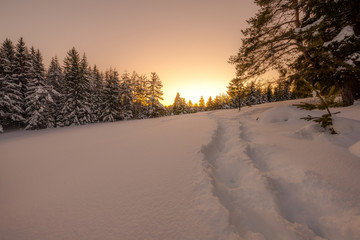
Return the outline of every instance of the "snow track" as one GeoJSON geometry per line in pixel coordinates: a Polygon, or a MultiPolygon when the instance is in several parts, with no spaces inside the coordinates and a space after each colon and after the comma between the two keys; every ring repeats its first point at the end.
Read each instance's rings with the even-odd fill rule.
{"type": "MultiPolygon", "coordinates": [[[[229,212],[229,224],[237,234],[239,239],[253,240],[272,239],[330,239],[359,239],[360,233],[359,201],[357,193],[344,192],[339,186],[327,180],[327,175],[308,167],[295,167],[287,162],[290,155],[281,156],[280,152],[287,151],[284,147],[284,139],[279,140],[279,136],[296,145],[297,138],[285,136],[281,133],[275,131],[269,134],[266,129],[262,129],[257,120],[270,108],[258,106],[253,109],[249,108],[241,112],[219,111],[208,115],[217,122],[217,128],[210,143],[202,148],[205,169],[212,181],[213,193],[219,201],[229,212]],[[264,136],[269,139],[264,141],[264,136]]],[[[322,163],[325,168],[326,163],[322,163]]]]}

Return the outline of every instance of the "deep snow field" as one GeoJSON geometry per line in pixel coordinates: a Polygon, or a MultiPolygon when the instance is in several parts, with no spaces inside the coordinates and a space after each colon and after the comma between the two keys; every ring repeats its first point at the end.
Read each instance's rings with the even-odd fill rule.
{"type": "Polygon", "coordinates": [[[19,131],[0,134],[0,240],[23,240],[54,239],[78,240],[82,239],[123,240],[139,239],[144,240],[288,240],[296,239],[333,240],[360,240],[360,102],[356,102],[354,106],[332,110],[341,112],[334,119],[336,135],[330,135],[315,123],[303,121],[299,117],[322,115],[323,111],[304,111],[292,106],[297,100],[246,107],[241,110],[224,110],[146,120],[139,120],[35,131],[19,131]]]}

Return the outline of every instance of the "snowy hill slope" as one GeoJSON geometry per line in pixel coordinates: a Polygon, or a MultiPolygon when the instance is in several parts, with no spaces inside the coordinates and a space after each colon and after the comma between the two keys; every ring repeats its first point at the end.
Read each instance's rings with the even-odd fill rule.
{"type": "Polygon", "coordinates": [[[205,239],[247,239],[251,240],[270,239],[360,239],[360,104],[341,109],[335,120],[335,127],[340,135],[329,135],[315,124],[298,119],[308,114],[317,115],[322,113],[302,111],[291,106],[292,101],[243,108],[240,112],[236,110],[225,110],[147,120],[141,120],[37,131],[22,131],[0,135],[0,239],[205,239]]]}

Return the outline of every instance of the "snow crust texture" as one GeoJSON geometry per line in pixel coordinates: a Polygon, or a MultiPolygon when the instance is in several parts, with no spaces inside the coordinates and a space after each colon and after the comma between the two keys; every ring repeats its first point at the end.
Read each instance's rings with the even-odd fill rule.
{"type": "Polygon", "coordinates": [[[336,110],[342,112],[334,119],[334,126],[339,135],[330,135],[314,123],[304,121],[299,117],[323,115],[322,111],[302,111],[290,105],[296,102],[288,101],[243,108],[240,112],[236,110],[224,110],[146,120],[140,120],[57,129],[49,129],[35,132],[21,131],[0,135],[0,240],[65,239],[138,239],[249,240],[319,240],[360,239],[360,104],[336,110]]]}

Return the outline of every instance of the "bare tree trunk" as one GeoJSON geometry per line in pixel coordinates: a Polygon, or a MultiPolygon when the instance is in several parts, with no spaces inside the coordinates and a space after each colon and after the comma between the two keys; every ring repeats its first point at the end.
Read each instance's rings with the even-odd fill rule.
{"type": "Polygon", "coordinates": [[[294,0],[293,3],[294,1],[295,16],[295,28],[299,28],[300,26],[300,18],[299,7],[298,0],[294,0]]]}
{"type": "Polygon", "coordinates": [[[349,106],[354,104],[354,103],[353,85],[351,81],[346,81],[343,83],[342,90],[342,95],[343,105],[345,106],[349,106]]]}

